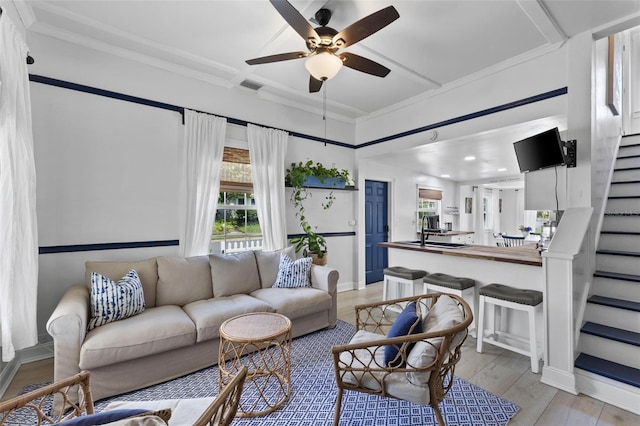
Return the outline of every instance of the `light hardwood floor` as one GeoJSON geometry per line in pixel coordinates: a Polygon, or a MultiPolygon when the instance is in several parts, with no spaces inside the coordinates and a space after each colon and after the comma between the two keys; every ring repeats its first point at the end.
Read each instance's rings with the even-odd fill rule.
{"type": "MultiPolygon", "coordinates": [[[[636,425],[640,424],[640,416],[583,395],[576,396],[540,383],[540,374],[531,373],[529,358],[509,351],[487,345],[484,353],[480,354],[475,351],[475,340],[469,336],[463,347],[463,356],[455,371],[456,375],[518,405],[520,409],[508,425],[541,425],[617,426],[636,425]]],[[[49,359],[22,366],[4,395],[3,400],[14,396],[27,385],[53,380],[53,360],[49,359]]],[[[338,318],[353,324],[355,320],[353,307],[358,304],[368,303],[381,300],[382,292],[382,283],[367,285],[366,290],[342,292],[338,296],[338,318]]]]}

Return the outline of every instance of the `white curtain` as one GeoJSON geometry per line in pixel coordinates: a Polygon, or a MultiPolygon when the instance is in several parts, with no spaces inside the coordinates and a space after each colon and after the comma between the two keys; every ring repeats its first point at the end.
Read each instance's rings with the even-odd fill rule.
{"type": "Polygon", "coordinates": [[[29,85],[26,59],[28,48],[6,13],[0,16],[0,317],[2,361],[7,362],[15,358],[15,351],[37,344],[37,297],[38,275],[38,251],[36,205],[36,180],[29,85]]]}
{"type": "Polygon", "coordinates": [[[286,224],[285,172],[285,158],[287,149],[288,133],[284,131],[256,126],[248,123],[248,139],[254,191],[258,215],[264,239],[262,247],[266,250],[275,250],[284,248],[287,244],[286,224]]]}
{"type": "Polygon", "coordinates": [[[185,130],[184,151],[186,182],[186,209],[185,226],[181,241],[181,252],[184,257],[208,254],[218,197],[220,174],[226,129],[226,119],[185,109],[185,130]]]}

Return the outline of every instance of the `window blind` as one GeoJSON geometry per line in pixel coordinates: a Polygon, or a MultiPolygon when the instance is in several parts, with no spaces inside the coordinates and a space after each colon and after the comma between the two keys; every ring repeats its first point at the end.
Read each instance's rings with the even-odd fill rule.
{"type": "Polygon", "coordinates": [[[437,200],[441,200],[442,198],[442,191],[438,190],[419,188],[419,198],[422,199],[437,200]]]}

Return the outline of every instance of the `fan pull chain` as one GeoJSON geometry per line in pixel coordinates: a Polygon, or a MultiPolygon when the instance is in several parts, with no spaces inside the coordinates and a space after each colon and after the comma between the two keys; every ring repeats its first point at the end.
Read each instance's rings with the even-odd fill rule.
{"type": "Polygon", "coordinates": [[[323,111],[324,131],[324,145],[326,148],[327,142],[327,129],[326,108],[326,98],[327,82],[325,79],[324,83],[323,92],[323,111]]]}

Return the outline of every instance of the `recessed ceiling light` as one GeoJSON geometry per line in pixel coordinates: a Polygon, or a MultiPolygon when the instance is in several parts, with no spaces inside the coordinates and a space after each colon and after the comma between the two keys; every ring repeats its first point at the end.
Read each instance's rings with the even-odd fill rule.
{"type": "Polygon", "coordinates": [[[472,161],[476,159],[476,157],[471,155],[464,157],[464,160],[467,161],[472,161]]]}
{"type": "Polygon", "coordinates": [[[447,174],[443,174],[441,175],[440,176],[440,177],[444,178],[448,178],[451,176],[447,174]]]}
{"type": "Polygon", "coordinates": [[[505,168],[498,168],[497,171],[502,172],[507,171],[507,169],[505,168]]]}

